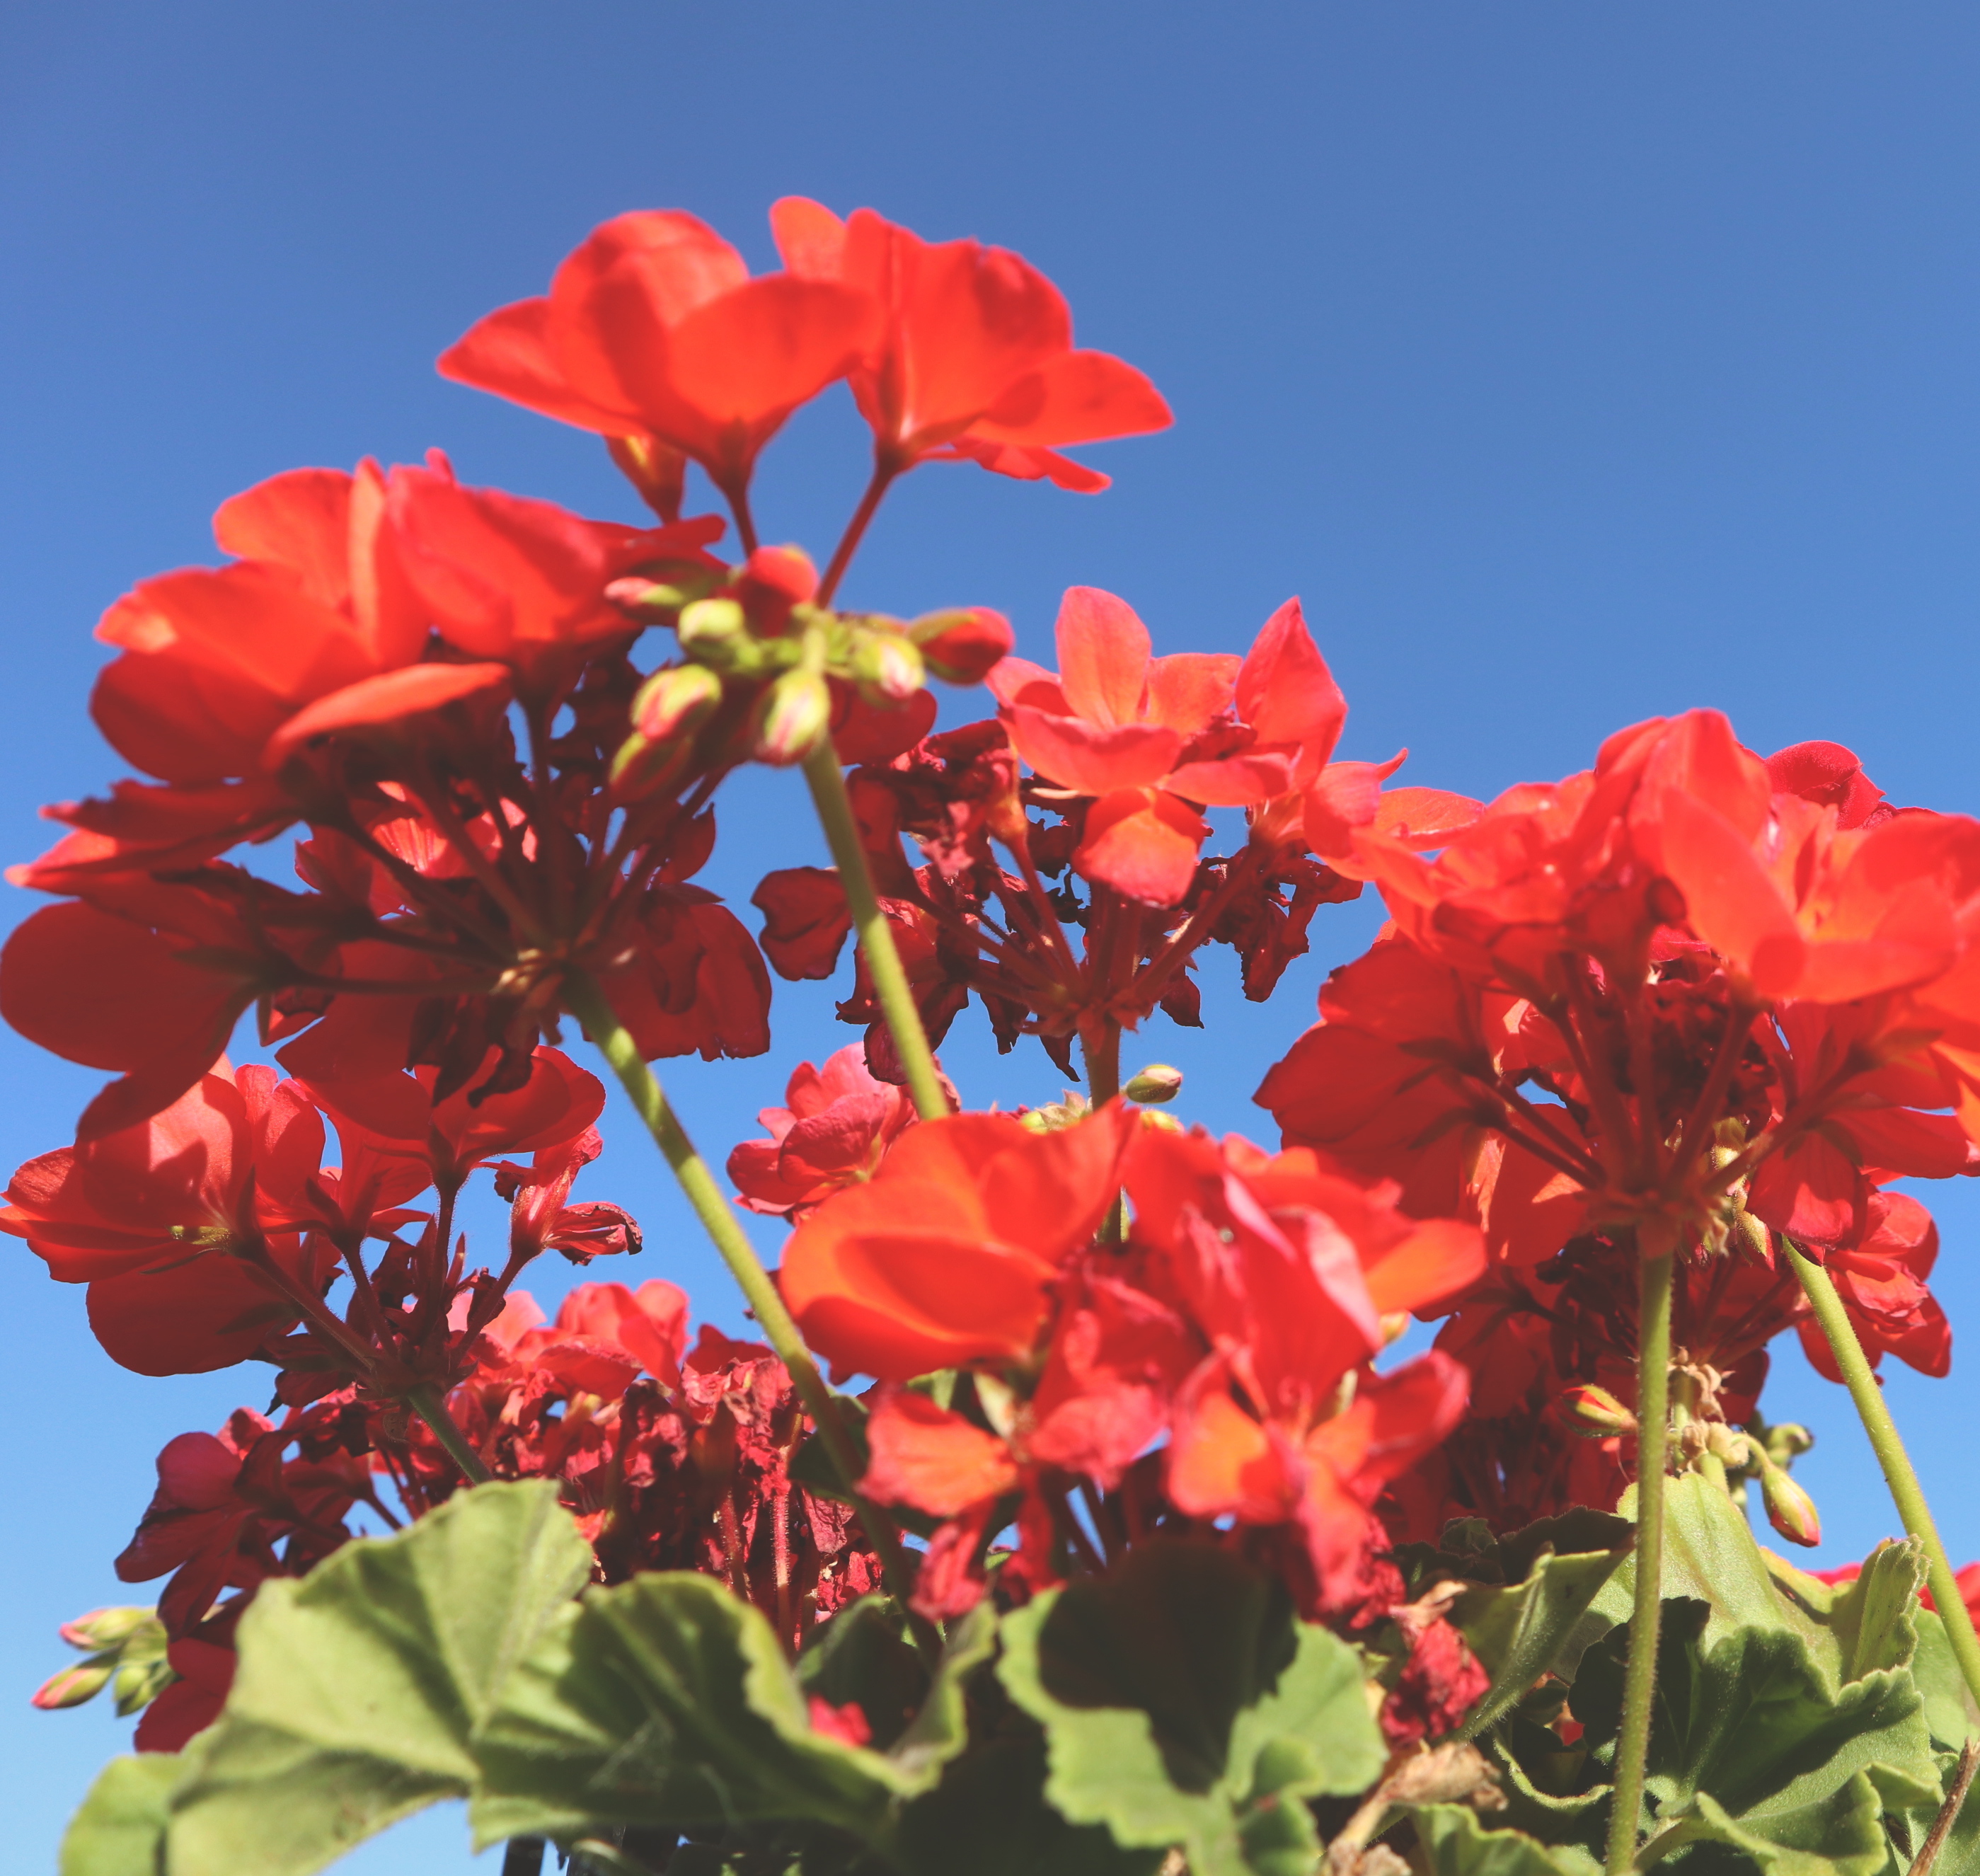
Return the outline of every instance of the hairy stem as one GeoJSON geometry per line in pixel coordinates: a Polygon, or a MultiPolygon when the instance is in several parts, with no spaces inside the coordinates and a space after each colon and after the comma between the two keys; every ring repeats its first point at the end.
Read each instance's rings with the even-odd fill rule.
{"type": "MultiPolygon", "coordinates": [[[[563,1001],[603,1054],[671,1168],[685,1196],[725,1262],[772,1347],[789,1373],[800,1400],[815,1423],[885,1572],[890,1589],[905,1609],[910,1589],[905,1554],[892,1518],[852,1490],[864,1469],[837,1410],[837,1406],[776,1287],[707,1166],[683,1130],[658,1081],[594,978],[573,970],[563,979],[563,1001]]],[[[940,1649],[929,1625],[915,1618],[915,1639],[932,1662],[940,1649]]]]}
{"type": "MultiPolygon", "coordinates": [[[[1095,1110],[1119,1095],[1121,1026],[1111,1018],[1101,1018],[1093,1027],[1081,1029],[1081,1041],[1087,1073],[1088,1100],[1095,1110]]],[[[1127,1227],[1125,1201],[1118,1192],[1100,1227],[1099,1239],[1103,1244],[1118,1245],[1125,1239],[1127,1227]]]]}
{"type": "Polygon", "coordinates": [[[1606,1858],[1607,1876],[1625,1876],[1633,1867],[1644,1791],[1659,1628],[1674,1247],[1669,1227],[1653,1221],[1638,1227],[1638,1251],[1641,1258],[1636,1416],[1638,1422],[1637,1512],[1634,1592],[1606,1858]]]}
{"type": "Polygon", "coordinates": [[[450,1415],[437,1384],[428,1381],[414,1388],[404,1396],[407,1403],[429,1427],[471,1486],[489,1483],[493,1476],[467,1442],[450,1415]]]}
{"type": "Polygon", "coordinates": [[[1980,1702],[1980,1642],[1922,1489],[1844,1304],[1829,1273],[1784,1238],[1780,1240],[1826,1336],[1874,1451],[1906,1532],[1920,1542],[1926,1554],[1928,1582],[1965,1681],[1980,1702]]]}
{"type": "Polygon", "coordinates": [[[950,1111],[949,1104],[903,966],[879,902],[836,752],[828,735],[803,763],[803,769],[849,905],[855,931],[918,1113],[924,1121],[945,1117],[950,1111]]]}

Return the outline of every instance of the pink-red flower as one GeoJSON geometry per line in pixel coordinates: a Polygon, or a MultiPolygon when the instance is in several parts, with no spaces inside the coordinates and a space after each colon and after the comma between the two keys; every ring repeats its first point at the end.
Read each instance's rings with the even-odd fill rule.
{"type": "Polygon", "coordinates": [[[740,1143],[729,1156],[728,1170],[746,1208],[787,1217],[800,1214],[838,1189],[872,1177],[892,1143],[915,1119],[912,1102],[904,1089],[875,1079],[866,1067],[864,1048],[855,1044],[833,1053],[821,1069],[806,1061],[789,1077],[784,1107],[762,1109],[759,1117],[772,1138],[740,1143]]]}

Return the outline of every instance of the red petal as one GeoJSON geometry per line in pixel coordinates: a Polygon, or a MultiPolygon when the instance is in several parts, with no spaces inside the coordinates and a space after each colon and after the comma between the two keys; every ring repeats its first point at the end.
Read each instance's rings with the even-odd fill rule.
{"type": "Polygon", "coordinates": [[[1073,856],[1073,865],[1086,878],[1103,882],[1128,898],[1157,907],[1179,905],[1189,891],[1202,843],[1211,832],[1208,825],[1178,798],[1157,789],[1122,789],[1102,797],[1088,812],[1084,840],[1073,856]]]}
{"type": "Polygon", "coordinates": [[[1101,589],[1075,586],[1065,594],[1055,626],[1061,686],[1073,714],[1102,728],[1140,722],[1148,690],[1151,641],[1146,627],[1125,602],[1101,589]]]}

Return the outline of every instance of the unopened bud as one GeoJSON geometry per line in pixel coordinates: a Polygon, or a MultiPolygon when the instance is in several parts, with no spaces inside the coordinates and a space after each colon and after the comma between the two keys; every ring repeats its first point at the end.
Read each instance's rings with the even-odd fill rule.
{"type": "Polygon", "coordinates": [[[747,626],[743,608],[732,598],[709,598],[694,601],[681,609],[676,626],[681,647],[705,656],[717,655],[743,636],[747,626]]]}
{"type": "Polygon", "coordinates": [[[57,1673],[41,1685],[31,1697],[32,1705],[44,1711],[61,1710],[77,1706],[94,1698],[108,1682],[114,1671],[114,1662],[108,1660],[79,1664],[57,1673]]]}
{"type": "Polygon", "coordinates": [[[1160,1104],[1172,1101],[1181,1090],[1184,1077],[1181,1071],[1167,1064],[1158,1064],[1148,1065],[1128,1080],[1121,1091],[1128,1099],[1144,1104],[1160,1104]]]}
{"type": "Polygon", "coordinates": [[[1815,1436],[1805,1426],[1794,1423],[1781,1423],[1766,1427],[1761,1443],[1768,1456],[1782,1466],[1811,1450],[1815,1443],[1815,1436]]]}
{"type": "Polygon", "coordinates": [[[666,623],[689,600],[690,596],[678,586],[637,576],[630,576],[611,581],[604,589],[605,599],[626,616],[643,623],[666,623]]]}
{"type": "Polygon", "coordinates": [[[1812,1547],[1821,1542],[1821,1529],[1819,1512],[1809,1494],[1793,1481],[1787,1472],[1762,1454],[1761,1479],[1763,1497],[1770,1524],[1782,1537],[1796,1544],[1812,1547]]]}
{"type": "Polygon", "coordinates": [[[1589,1437],[1603,1437],[1633,1433],[1638,1429],[1636,1416],[1609,1391],[1591,1383],[1570,1388],[1563,1396],[1563,1409],[1579,1432],[1589,1437]]]}
{"type": "Polygon", "coordinates": [[[1144,1109],[1138,1116],[1140,1121],[1144,1129],[1181,1134],[1186,1131],[1182,1124],[1173,1115],[1153,1110],[1144,1109]]]}
{"type": "Polygon", "coordinates": [[[154,1609],[140,1606],[110,1606],[91,1611],[61,1625],[58,1631],[63,1640],[75,1649],[91,1652],[120,1648],[148,1625],[158,1626],[154,1609]]]}
{"type": "Polygon", "coordinates": [[[1013,630],[1002,614],[986,607],[953,609],[925,616],[910,623],[908,634],[921,650],[930,672],[946,682],[958,684],[978,683],[1013,648],[1013,630]]]}
{"type": "Polygon", "coordinates": [[[117,1668],[114,1688],[116,1712],[125,1717],[141,1710],[179,1677],[163,1655],[135,1660],[124,1660],[117,1668]]]}
{"type": "Polygon", "coordinates": [[[814,672],[799,669],[786,672],[768,686],[759,706],[756,723],[755,753],[757,759],[773,765],[787,765],[801,762],[812,753],[830,727],[831,696],[824,679],[814,672]]]}
{"type": "Polygon", "coordinates": [[[875,631],[863,634],[853,650],[850,662],[851,674],[869,701],[884,706],[906,702],[923,688],[925,676],[922,656],[910,641],[892,633],[875,631]]]}
{"type": "Polygon", "coordinates": [[[660,742],[693,732],[720,703],[723,692],[720,676],[705,666],[691,664],[663,669],[649,678],[634,698],[630,713],[633,730],[651,742],[660,742]]]}
{"type": "Polygon", "coordinates": [[[786,606],[808,602],[816,591],[819,576],[814,563],[803,549],[793,546],[760,546],[752,553],[742,570],[744,580],[779,597],[786,606]]]}

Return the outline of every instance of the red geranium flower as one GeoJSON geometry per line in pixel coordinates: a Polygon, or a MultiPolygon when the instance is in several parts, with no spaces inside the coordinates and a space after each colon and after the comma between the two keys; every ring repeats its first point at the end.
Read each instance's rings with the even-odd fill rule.
{"type": "Polygon", "coordinates": [[[948,1366],[1025,1360],[1049,1320],[1049,1289],[1067,1260],[1092,1237],[1118,1190],[1118,1164],[1138,1118],[1115,1102],[1071,1128],[1036,1134],[1012,1118],[992,1114],[962,1114],[921,1124],[904,1132],[871,1181],[832,1194],[799,1226],[785,1249],[782,1290],[809,1343],[831,1360],[836,1373],[864,1373],[898,1381],[948,1366]]]}
{"type": "Polygon", "coordinates": [[[1144,375],[1110,354],[1072,348],[1071,313],[1046,277],[1016,254],[968,239],[932,244],[863,208],[844,221],[816,201],[789,197],[772,207],[772,228],[789,274],[811,283],[842,283],[866,294],[883,317],[852,384],[874,433],[879,473],[889,478],[932,456],[966,457],[1000,473],[1089,492],[1105,488],[1109,479],[1057,453],[1061,446],[1153,431],[1173,421],[1168,407],[1144,375]]]}

